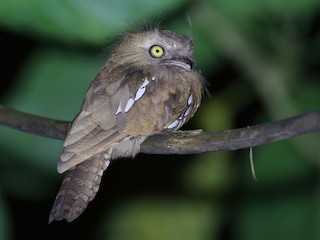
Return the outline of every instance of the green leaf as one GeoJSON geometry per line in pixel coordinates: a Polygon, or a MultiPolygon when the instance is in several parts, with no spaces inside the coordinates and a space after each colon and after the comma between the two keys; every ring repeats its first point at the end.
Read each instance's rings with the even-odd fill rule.
{"type": "Polygon", "coordinates": [[[297,0],[281,0],[283,1],[273,0],[260,1],[250,0],[244,0],[240,1],[234,0],[212,0],[211,2],[215,4],[215,7],[221,10],[231,16],[236,16],[240,17],[244,19],[250,16],[258,15],[262,13],[264,14],[268,14],[272,13],[281,16],[299,14],[306,15],[306,13],[312,11],[314,7],[319,6],[319,1],[315,0],[307,0],[303,1],[297,0]]]}
{"type": "Polygon", "coordinates": [[[73,43],[85,43],[101,45],[105,42],[106,37],[113,37],[115,32],[128,27],[128,24],[142,22],[146,17],[150,16],[159,15],[173,10],[182,5],[183,0],[164,0],[160,1],[144,0],[130,1],[132,0],[94,0],[90,1],[84,0],[57,0],[53,1],[47,0],[2,0],[0,3],[0,24],[20,32],[23,32],[32,36],[36,35],[41,37],[45,37],[51,39],[57,39],[64,42],[73,43]]]}

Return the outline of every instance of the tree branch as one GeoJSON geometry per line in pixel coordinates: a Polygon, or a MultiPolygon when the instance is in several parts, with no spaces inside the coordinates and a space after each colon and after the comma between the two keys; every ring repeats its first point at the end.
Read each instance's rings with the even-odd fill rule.
{"type": "MultiPolygon", "coordinates": [[[[190,154],[219,151],[234,150],[252,147],[286,139],[312,132],[320,131],[320,109],[282,120],[238,129],[210,132],[202,132],[201,130],[185,131],[180,131],[173,133],[167,133],[157,134],[148,138],[141,146],[141,152],[149,154],[190,154]]],[[[68,127],[70,122],[51,119],[37,116],[25,113],[0,105],[0,124],[8,127],[42,136],[63,140],[66,135],[68,127]]]]}
{"type": "Polygon", "coordinates": [[[56,120],[25,113],[7,107],[0,104],[0,125],[2,125],[16,129],[22,131],[35,134],[41,136],[58,139],[63,140],[66,136],[69,124],[69,122],[65,121],[56,120]]]}

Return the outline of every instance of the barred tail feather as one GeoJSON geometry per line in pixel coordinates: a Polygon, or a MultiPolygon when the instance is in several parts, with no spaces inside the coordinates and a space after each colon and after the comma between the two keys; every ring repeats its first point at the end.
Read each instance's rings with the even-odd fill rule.
{"type": "Polygon", "coordinates": [[[67,172],[62,183],[55,200],[49,216],[49,224],[54,220],[59,221],[65,219],[70,222],[80,216],[86,208],[89,202],[93,200],[99,188],[102,176],[104,171],[109,164],[109,160],[104,159],[104,155],[100,153],[93,156],[87,160],[73,167],[69,170],[67,172]]]}

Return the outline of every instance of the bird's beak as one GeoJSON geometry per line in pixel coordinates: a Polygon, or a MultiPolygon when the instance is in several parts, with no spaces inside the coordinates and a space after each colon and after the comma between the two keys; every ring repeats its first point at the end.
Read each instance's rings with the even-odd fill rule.
{"type": "Polygon", "coordinates": [[[176,56],[178,57],[174,57],[166,61],[168,63],[172,65],[178,66],[190,71],[191,70],[192,70],[195,64],[193,60],[193,59],[187,57],[181,56],[176,56]]]}

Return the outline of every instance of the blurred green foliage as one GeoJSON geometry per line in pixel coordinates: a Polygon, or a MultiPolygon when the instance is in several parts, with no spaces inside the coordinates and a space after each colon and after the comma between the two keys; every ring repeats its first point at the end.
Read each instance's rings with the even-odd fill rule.
{"type": "Polygon", "coordinates": [[[189,240],[198,239],[208,239],[212,234],[216,234],[218,223],[219,209],[214,207],[210,204],[199,201],[191,202],[183,200],[169,199],[161,199],[148,199],[136,201],[131,201],[127,203],[123,203],[121,208],[106,224],[108,227],[109,232],[107,235],[109,239],[125,240],[126,239],[138,240],[143,239],[152,239],[159,240],[166,239],[170,240],[181,239],[189,240]]]}
{"type": "MultiPolygon", "coordinates": [[[[37,44],[21,68],[16,68],[17,76],[4,97],[0,96],[1,103],[26,112],[58,119],[71,120],[79,109],[87,87],[107,57],[102,50],[110,43],[108,39],[114,39],[128,27],[138,25],[155,16],[165,16],[161,27],[186,34],[190,31],[186,16],[190,16],[192,21],[192,32],[196,48],[195,55],[197,66],[210,84],[211,97],[207,97],[196,115],[187,128],[201,128],[207,131],[235,128],[283,118],[319,107],[320,100],[319,61],[320,43],[320,2],[316,0],[266,1],[242,0],[188,1],[116,0],[61,0],[57,1],[43,0],[0,0],[0,25],[3,29],[20,37],[34,40],[37,44]]],[[[67,238],[66,229],[71,236],[87,237],[99,239],[246,239],[319,239],[320,216],[319,211],[319,181],[320,137],[318,133],[253,149],[258,182],[254,181],[250,173],[249,150],[233,152],[211,153],[194,156],[178,156],[167,165],[162,155],[151,170],[143,170],[144,156],[137,156],[133,170],[117,162],[106,173],[108,187],[102,189],[86,214],[71,225],[58,225],[54,230],[46,225],[46,219],[37,219],[36,210],[46,218],[61,179],[56,172],[55,168],[63,142],[30,135],[0,126],[0,239],[14,239],[25,229],[33,239],[41,238],[34,232],[47,230],[45,239],[67,238]],[[26,215],[28,205],[21,210],[20,204],[29,204],[37,206],[28,210],[36,214],[26,215]],[[147,179],[148,171],[159,179],[147,179]],[[143,180],[127,181],[138,176],[143,180]],[[108,199],[108,204],[102,202],[98,199],[108,199]]],[[[12,54],[13,59],[21,56],[12,54]]]]}
{"type": "Polygon", "coordinates": [[[102,0],[89,1],[83,0],[64,0],[52,1],[48,0],[44,1],[40,0],[21,1],[17,0],[4,0],[0,2],[0,20],[5,26],[18,31],[35,34],[39,37],[50,39],[55,39],[65,43],[76,44],[87,44],[104,45],[106,36],[112,36],[115,32],[127,27],[128,22],[140,21],[142,17],[152,16],[161,12],[166,12],[176,8],[182,4],[183,0],[164,1],[142,0],[137,1],[123,0],[110,0],[106,1],[102,0]]]}

